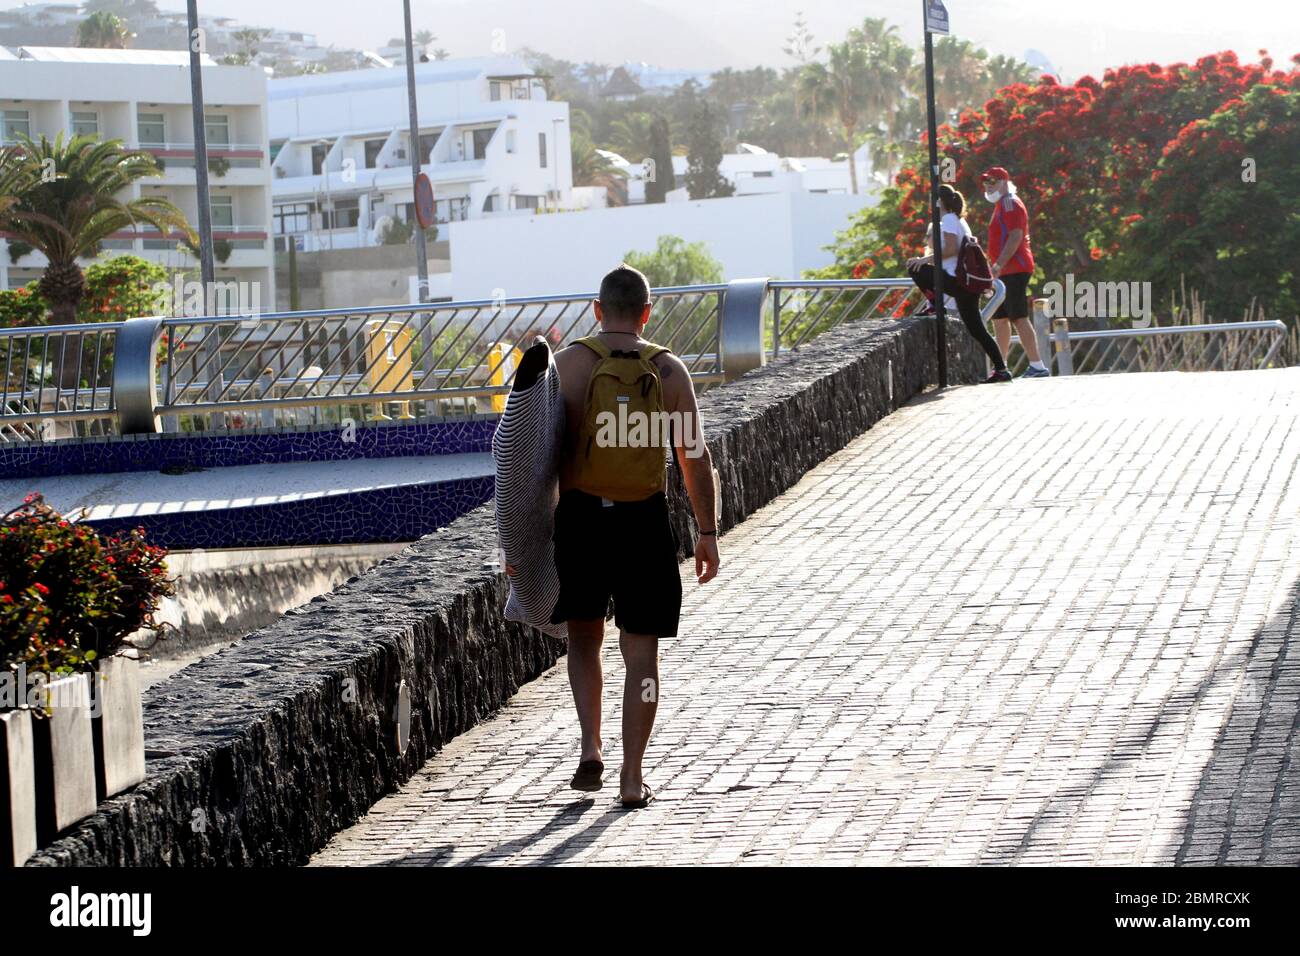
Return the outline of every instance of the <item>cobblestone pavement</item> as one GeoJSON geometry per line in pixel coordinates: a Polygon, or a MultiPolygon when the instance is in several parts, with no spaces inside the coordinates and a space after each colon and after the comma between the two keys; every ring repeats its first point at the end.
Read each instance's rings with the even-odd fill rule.
{"type": "Polygon", "coordinates": [[[1295,470],[1300,453],[1300,371],[1096,376],[960,389],[920,399],[882,422],[723,539],[721,576],[701,589],[688,576],[681,637],[662,643],[664,695],[645,766],[659,799],[643,812],[616,809],[621,668],[614,631],[606,640],[606,789],[591,799],[566,789],[578,756],[577,729],[563,664],[522,690],[502,713],[454,741],[409,783],[316,855],[314,864],[978,864],[1300,864],[1300,775],[1296,769],[1300,664],[1294,616],[1300,567],[1295,470]]]}

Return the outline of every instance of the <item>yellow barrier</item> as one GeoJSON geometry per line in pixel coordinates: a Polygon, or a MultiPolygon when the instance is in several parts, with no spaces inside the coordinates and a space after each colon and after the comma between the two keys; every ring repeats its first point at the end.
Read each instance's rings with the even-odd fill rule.
{"type": "MultiPolygon", "coordinates": [[[[490,385],[500,386],[509,384],[522,358],[520,350],[512,347],[509,343],[497,342],[492,345],[489,354],[489,368],[493,368],[490,378],[490,385]]],[[[495,413],[503,413],[506,407],[507,394],[493,394],[492,399],[492,408],[495,413]]]]}
{"type": "MultiPolygon", "coordinates": [[[[411,343],[412,331],[398,320],[372,320],[367,323],[367,378],[372,390],[376,392],[393,392],[408,391],[413,389],[411,343]]],[[[400,410],[397,417],[405,421],[416,417],[410,413],[408,401],[396,402],[400,410]]],[[[384,412],[383,403],[375,403],[377,420],[390,420],[384,412]]]]}

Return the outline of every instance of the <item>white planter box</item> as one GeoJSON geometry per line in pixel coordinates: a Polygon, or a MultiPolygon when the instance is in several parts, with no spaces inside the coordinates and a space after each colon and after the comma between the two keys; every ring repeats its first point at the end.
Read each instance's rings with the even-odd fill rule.
{"type": "Polygon", "coordinates": [[[0,714],[0,868],[20,866],[37,850],[36,805],[33,754],[34,748],[31,715],[27,710],[0,714]]]}
{"type": "Polygon", "coordinates": [[[97,797],[102,800],[122,792],[140,783],[145,778],[145,763],[142,703],[137,660],[117,656],[101,660],[94,676],[94,715],[93,719],[97,797]]]}
{"type": "Polygon", "coordinates": [[[42,689],[42,702],[50,712],[49,716],[33,719],[33,730],[38,832],[40,844],[45,845],[70,826],[94,812],[96,806],[95,763],[91,714],[91,675],[81,674],[53,681],[42,689]]]}

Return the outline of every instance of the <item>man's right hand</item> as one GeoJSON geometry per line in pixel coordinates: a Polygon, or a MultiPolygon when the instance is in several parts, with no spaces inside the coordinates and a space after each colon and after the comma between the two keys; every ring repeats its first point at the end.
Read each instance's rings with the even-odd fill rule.
{"type": "Polygon", "coordinates": [[[716,577],[720,564],[716,535],[702,535],[697,538],[695,549],[696,571],[698,584],[704,584],[716,577]]]}

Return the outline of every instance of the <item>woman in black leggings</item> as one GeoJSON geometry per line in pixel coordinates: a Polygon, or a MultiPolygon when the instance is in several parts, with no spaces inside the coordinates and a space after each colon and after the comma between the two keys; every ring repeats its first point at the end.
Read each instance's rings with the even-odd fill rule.
{"type": "MultiPolygon", "coordinates": [[[[971,232],[964,219],[965,200],[961,193],[946,184],[940,187],[941,228],[945,275],[944,292],[955,300],[959,314],[969,333],[988,355],[994,367],[994,372],[984,381],[988,383],[1012,381],[1011,376],[997,343],[982,321],[978,295],[957,288],[955,280],[956,262],[962,235],[970,236],[971,232]]],[[[934,284],[933,254],[925,257],[912,259],[907,262],[908,273],[918,287],[933,294],[934,284]]]]}

